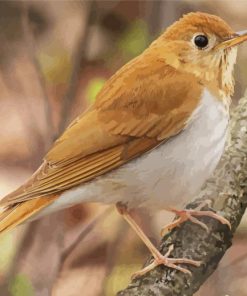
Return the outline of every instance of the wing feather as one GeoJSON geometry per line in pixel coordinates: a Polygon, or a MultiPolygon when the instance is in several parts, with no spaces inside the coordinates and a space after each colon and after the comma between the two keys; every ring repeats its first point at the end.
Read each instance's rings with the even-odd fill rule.
{"type": "Polygon", "coordinates": [[[202,89],[201,85],[194,76],[185,75],[166,65],[162,61],[154,59],[147,51],[145,60],[143,54],[128,64],[115,74],[106,84],[98,96],[95,104],[85,113],[77,118],[54,144],[46,156],[42,165],[25,184],[7,196],[1,201],[0,205],[9,206],[39,197],[57,194],[91,180],[116,168],[126,163],[161,144],[162,142],[179,133],[186,127],[194,111],[198,107],[202,89]],[[149,69],[152,64],[152,73],[149,69]]]}
{"type": "Polygon", "coordinates": [[[16,204],[11,207],[4,209],[0,214],[0,234],[4,231],[10,230],[16,226],[23,222],[33,215],[49,205],[56,199],[59,197],[57,196],[48,196],[50,197],[42,198],[36,198],[32,200],[24,201],[26,202],[16,204]]]}

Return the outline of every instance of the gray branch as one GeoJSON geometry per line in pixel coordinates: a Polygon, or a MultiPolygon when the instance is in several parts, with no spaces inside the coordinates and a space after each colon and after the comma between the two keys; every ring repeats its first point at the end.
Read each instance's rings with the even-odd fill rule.
{"type": "Polygon", "coordinates": [[[201,221],[205,222],[209,228],[208,233],[198,225],[187,222],[162,238],[160,249],[163,255],[167,252],[170,245],[174,244],[174,250],[170,256],[178,258],[184,257],[204,262],[199,268],[183,265],[192,272],[192,276],[190,276],[163,266],[160,266],[140,278],[133,280],[126,289],[118,293],[118,296],[189,296],[193,295],[214,271],[219,263],[224,254],[232,244],[233,235],[237,228],[245,211],[247,204],[247,92],[244,99],[242,98],[232,115],[229,140],[224,154],[212,178],[208,181],[198,197],[195,201],[186,206],[188,208],[194,208],[202,200],[210,199],[212,202],[212,208],[231,222],[232,228],[230,231],[227,226],[221,224],[217,221],[209,218],[201,218],[201,221]]]}

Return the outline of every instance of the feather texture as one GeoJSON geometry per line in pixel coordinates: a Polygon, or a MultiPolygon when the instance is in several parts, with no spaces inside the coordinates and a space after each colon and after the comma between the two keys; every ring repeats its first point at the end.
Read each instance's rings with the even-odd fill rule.
{"type": "Polygon", "coordinates": [[[0,202],[0,208],[4,209],[0,217],[0,231],[16,225],[50,204],[56,199],[73,189],[108,173],[128,163],[132,160],[140,158],[143,154],[162,144],[169,139],[178,137],[178,133],[186,132],[190,122],[193,124],[193,114],[200,104],[203,89],[207,89],[219,103],[225,102],[225,109],[228,109],[233,87],[232,71],[237,53],[232,51],[231,57],[227,51],[215,52],[216,45],[233,35],[233,31],[226,23],[217,17],[202,13],[191,13],[181,19],[170,27],[139,56],[127,64],[108,80],[90,109],[72,122],[46,155],[40,168],[19,188],[5,197],[0,202]],[[192,43],[194,36],[199,33],[206,34],[212,41],[205,50],[200,50],[192,43]],[[226,69],[221,67],[225,56],[228,56],[226,69]]]}
{"type": "Polygon", "coordinates": [[[38,198],[24,202],[15,204],[14,206],[6,208],[7,209],[2,209],[2,213],[0,213],[0,233],[4,231],[10,230],[38,212],[52,203],[58,196],[52,195],[54,196],[48,196],[44,199],[45,198],[38,198]]]}
{"type": "Polygon", "coordinates": [[[145,59],[141,56],[125,66],[108,81],[98,97],[95,104],[85,113],[74,121],[56,142],[46,156],[42,165],[36,173],[22,186],[1,201],[0,206],[9,206],[35,198],[61,192],[81,184],[110,171],[154,148],[162,142],[179,133],[185,128],[191,115],[200,102],[202,87],[193,75],[189,76],[178,72],[171,67],[165,65],[160,61],[155,59],[153,55],[148,54],[145,59]],[[150,79],[151,83],[148,88],[144,87],[150,79]],[[174,79],[175,74],[180,83],[178,85],[174,79]],[[149,67],[151,61],[153,65],[151,74],[149,67]],[[125,81],[130,83],[127,90],[125,86],[125,81]],[[157,78],[164,77],[164,81],[157,78]]]}

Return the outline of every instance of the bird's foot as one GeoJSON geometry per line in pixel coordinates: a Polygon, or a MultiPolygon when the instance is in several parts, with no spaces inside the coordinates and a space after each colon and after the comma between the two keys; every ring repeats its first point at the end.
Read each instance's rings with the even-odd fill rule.
{"type": "Polygon", "coordinates": [[[192,265],[198,267],[201,265],[201,262],[185,258],[168,258],[173,249],[173,245],[172,244],[169,248],[168,252],[164,255],[162,255],[159,251],[154,258],[153,262],[141,270],[137,272],[135,272],[132,276],[132,278],[135,278],[141,276],[145,274],[159,265],[164,265],[171,268],[175,269],[187,274],[191,275],[191,273],[188,269],[180,267],[176,264],[183,264],[183,263],[192,265]]]}
{"type": "Polygon", "coordinates": [[[209,230],[207,225],[196,218],[194,217],[200,217],[204,216],[213,218],[226,225],[231,229],[231,225],[229,221],[223,217],[211,211],[203,211],[200,209],[205,206],[206,202],[202,202],[197,208],[193,209],[178,210],[174,209],[169,210],[176,214],[179,218],[162,228],[161,232],[161,236],[164,236],[167,231],[170,231],[174,228],[179,226],[186,221],[190,221],[201,226],[203,228],[208,232],[209,230]]]}
{"type": "Polygon", "coordinates": [[[135,273],[133,276],[134,277],[140,276],[148,272],[157,266],[162,264],[171,268],[176,269],[188,274],[192,273],[188,270],[177,265],[177,264],[181,264],[184,263],[193,265],[197,267],[200,266],[201,262],[192,260],[191,259],[181,258],[176,259],[174,258],[168,258],[173,249],[173,245],[170,246],[168,252],[163,256],[159,251],[153,244],[138,225],[136,223],[130,215],[126,206],[120,203],[119,202],[116,206],[118,211],[129,224],[145,244],[150,251],[154,258],[154,261],[143,269],[135,273]]]}

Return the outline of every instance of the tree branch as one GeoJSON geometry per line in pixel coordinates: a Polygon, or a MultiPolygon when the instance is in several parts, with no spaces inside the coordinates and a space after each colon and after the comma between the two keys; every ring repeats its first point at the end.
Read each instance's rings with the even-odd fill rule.
{"type": "Polygon", "coordinates": [[[189,296],[193,295],[214,271],[224,254],[231,245],[233,235],[243,215],[247,205],[247,99],[247,92],[245,97],[240,100],[239,104],[233,113],[231,121],[231,133],[226,150],[213,176],[206,184],[203,190],[195,201],[186,206],[186,208],[194,208],[201,200],[212,199],[212,208],[228,219],[231,223],[233,229],[229,230],[226,225],[221,225],[218,221],[208,218],[201,219],[210,228],[208,233],[199,226],[188,222],[184,223],[180,228],[175,229],[170,233],[163,237],[160,247],[162,254],[166,253],[170,245],[174,243],[174,250],[171,255],[178,258],[186,257],[204,262],[199,268],[183,265],[192,272],[192,276],[190,276],[163,266],[158,267],[144,276],[140,278],[133,280],[126,289],[118,293],[118,296],[143,296],[147,295],[164,296],[189,296]]]}

